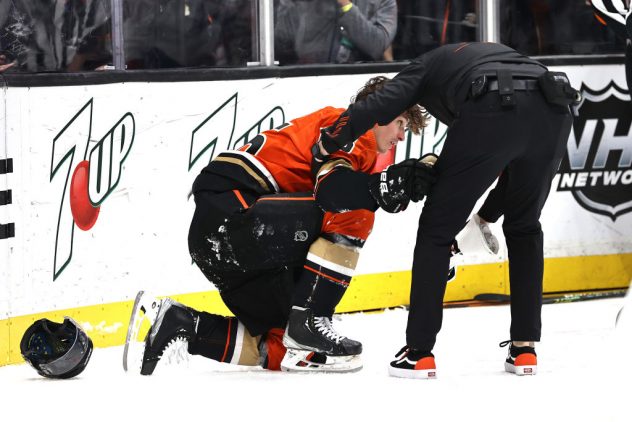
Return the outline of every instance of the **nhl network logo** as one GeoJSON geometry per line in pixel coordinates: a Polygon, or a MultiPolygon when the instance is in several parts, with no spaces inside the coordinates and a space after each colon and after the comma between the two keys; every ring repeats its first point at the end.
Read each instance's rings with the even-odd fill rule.
{"type": "Polygon", "coordinates": [[[582,84],[583,101],[576,107],[574,122],[567,146],[567,152],[560,166],[560,174],[557,191],[570,191],[580,205],[591,212],[608,216],[614,221],[618,216],[632,211],[632,109],[629,92],[612,82],[602,90],[595,91],[582,84]]]}

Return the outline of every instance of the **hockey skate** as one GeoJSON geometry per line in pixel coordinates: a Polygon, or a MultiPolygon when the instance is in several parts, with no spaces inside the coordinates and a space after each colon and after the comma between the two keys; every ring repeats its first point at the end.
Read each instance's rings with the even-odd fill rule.
{"type": "Polygon", "coordinates": [[[434,356],[431,352],[427,352],[414,349],[408,346],[404,346],[396,355],[395,360],[390,363],[389,368],[389,375],[402,378],[431,379],[436,378],[437,372],[434,356]]]}
{"type": "Polygon", "coordinates": [[[126,372],[131,366],[131,361],[137,361],[139,367],[142,354],[142,348],[141,343],[143,340],[139,338],[142,329],[147,327],[142,323],[146,322],[149,326],[153,325],[156,319],[160,303],[159,300],[143,291],[139,291],[136,296],[129,321],[123,355],[123,367],[126,372]]]}
{"type": "Polygon", "coordinates": [[[169,363],[180,363],[188,360],[188,343],[195,335],[196,320],[190,310],[169,298],[163,299],[159,301],[147,295],[143,292],[139,292],[132,314],[128,331],[128,338],[124,352],[124,368],[140,367],[140,374],[145,375],[151,375],[162,358],[169,363]],[[151,326],[145,337],[144,343],[139,343],[138,336],[142,322],[145,318],[149,321],[151,326]],[[142,345],[141,352],[130,353],[132,345],[142,345]],[[132,360],[136,365],[131,365],[132,360]]]}
{"type": "Polygon", "coordinates": [[[509,345],[509,349],[508,356],[504,364],[506,372],[513,373],[517,375],[535,375],[537,372],[537,356],[534,347],[527,346],[521,347],[515,346],[511,340],[500,342],[499,346],[502,347],[509,345]]]}
{"type": "Polygon", "coordinates": [[[327,317],[315,317],[310,309],[296,307],[292,308],[283,339],[283,343],[287,350],[281,364],[281,369],[285,371],[302,372],[352,372],[360,370],[362,366],[360,355],[362,351],[361,343],[347,338],[336,333],[331,324],[331,319],[327,317]]]}

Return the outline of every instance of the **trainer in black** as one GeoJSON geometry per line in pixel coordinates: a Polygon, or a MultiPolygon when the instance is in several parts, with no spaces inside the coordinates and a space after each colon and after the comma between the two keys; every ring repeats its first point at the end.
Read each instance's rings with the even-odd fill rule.
{"type": "Polygon", "coordinates": [[[283,339],[283,343],[287,349],[292,349],[305,350],[323,353],[329,356],[352,356],[362,354],[362,343],[349,339],[336,333],[331,323],[331,319],[327,317],[315,317],[311,309],[294,306],[291,311],[283,339]]]}
{"type": "Polygon", "coordinates": [[[434,356],[430,351],[421,351],[405,345],[395,356],[396,360],[391,362],[389,368],[389,375],[396,377],[407,378],[432,379],[436,377],[436,368],[434,356]]]}
{"type": "Polygon", "coordinates": [[[500,342],[499,346],[504,347],[510,344],[508,356],[505,362],[505,371],[511,373],[518,375],[535,375],[537,371],[537,356],[534,347],[530,345],[526,346],[521,346],[519,347],[513,344],[511,340],[500,342]]]}
{"type": "Polygon", "coordinates": [[[168,298],[166,298],[161,301],[155,322],[151,327],[145,339],[145,346],[141,369],[141,375],[151,375],[154,371],[157,364],[167,349],[177,349],[171,351],[179,354],[186,355],[189,341],[195,338],[195,332],[197,323],[197,319],[190,310],[183,305],[168,298]]]}

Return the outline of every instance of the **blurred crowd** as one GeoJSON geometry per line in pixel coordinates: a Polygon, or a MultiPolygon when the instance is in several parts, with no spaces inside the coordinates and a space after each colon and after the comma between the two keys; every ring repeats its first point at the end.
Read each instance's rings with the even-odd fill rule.
{"type": "MultiPolygon", "coordinates": [[[[275,59],[282,65],[325,63],[352,63],[411,59],[442,44],[477,40],[477,0],[274,0],[275,59]]],[[[256,62],[257,18],[257,0],[122,0],[126,69],[143,69],[220,66],[225,67],[246,66],[248,62],[256,62]]],[[[0,0],[0,72],[88,71],[109,68],[112,64],[112,0],[0,0]]],[[[621,53],[624,43],[596,19],[589,0],[501,0],[501,42],[529,55],[621,53]]]]}

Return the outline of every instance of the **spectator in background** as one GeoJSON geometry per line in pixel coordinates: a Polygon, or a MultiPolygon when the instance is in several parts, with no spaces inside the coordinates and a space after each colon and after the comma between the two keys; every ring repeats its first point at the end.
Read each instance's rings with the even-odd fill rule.
{"type": "Polygon", "coordinates": [[[252,20],[255,15],[253,8],[255,3],[251,0],[210,0],[210,3],[214,5],[211,11],[212,26],[214,24],[214,32],[219,39],[219,43],[216,48],[214,54],[215,54],[216,66],[245,66],[247,62],[255,60],[253,56],[253,47],[252,20]]]}
{"type": "Polygon", "coordinates": [[[208,66],[245,66],[248,61],[252,59],[252,30],[251,26],[252,6],[251,0],[126,0],[125,5],[125,19],[124,30],[126,57],[128,69],[193,67],[208,66]]]}
{"type": "MultiPolygon", "coordinates": [[[[501,21],[503,28],[501,31],[501,42],[515,49],[523,54],[536,55],[551,54],[555,49],[554,25],[551,10],[551,3],[547,0],[514,0],[506,7],[502,8],[501,17],[501,21]]],[[[556,24],[561,24],[570,17],[566,17],[556,24]]]]}
{"type": "Polygon", "coordinates": [[[0,73],[12,67],[15,69],[17,54],[24,41],[18,42],[17,35],[13,29],[16,20],[15,18],[16,12],[13,2],[6,0],[0,0],[0,73]]]}
{"type": "Polygon", "coordinates": [[[523,54],[532,55],[577,54],[600,54],[615,53],[621,50],[621,45],[610,31],[595,24],[594,12],[589,0],[560,1],[544,0],[513,0],[505,7],[501,8],[501,42],[510,46],[523,54]]]}
{"type": "Polygon", "coordinates": [[[414,58],[428,51],[447,43],[463,42],[476,40],[476,1],[470,0],[465,1],[461,0],[454,1],[450,0],[435,1],[419,0],[414,1],[408,0],[399,0],[399,30],[394,43],[394,54],[397,59],[407,59],[414,58]]]}
{"type": "Polygon", "coordinates": [[[324,0],[277,0],[275,14],[275,52],[281,64],[304,63],[351,63],[359,61],[379,61],[392,56],[387,51],[395,36],[397,28],[397,0],[324,0]]]}
{"type": "Polygon", "coordinates": [[[595,12],[588,0],[567,2],[552,2],[551,9],[555,38],[553,42],[551,53],[556,54],[598,54],[619,53],[623,48],[622,42],[618,42],[613,33],[596,22],[595,12]]]}
{"type": "Polygon", "coordinates": [[[14,66],[16,62],[7,62],[7,59],[5,55],[0,55],[0,73],[5,71],[14,66]]]}
{"type": "Polygon", "coordinates": [[[214,52],[218,39],[212,17],[213,3],[201,0],[128,0],[124,4],[124,24],[125,54],[128,69],[209,66],[215,64],[214,52]]]}
{"type": "Polygon", "coordinates": [[[0,56],[5,56],[0,61],[0,66],[4,67],[11,63],[12,70],[35,72],[50,71],[65,71],[74,58],[81,44],[88,43],[87,36],[97,27],[103,24],[109,17],[109,0],[88,0],[77,2],[70,2],[63,0],[40,0],[36,1],[18,0],[0,0],[0,56]]]}
{"type": "MultiPolygon", "coordinates": [[[[222,65],[234,66],[245,65],[252,57],[251,0],[123,0],[124,31],[127,69],[188,67],[222,65]]],[[[100,69],[103,65],[112,64],[110,0],[84,0],[80,1],[58,0],[0,0],[0,72],[8,69],[31,72],[52,71],[80,71],[100,69]]]]}

